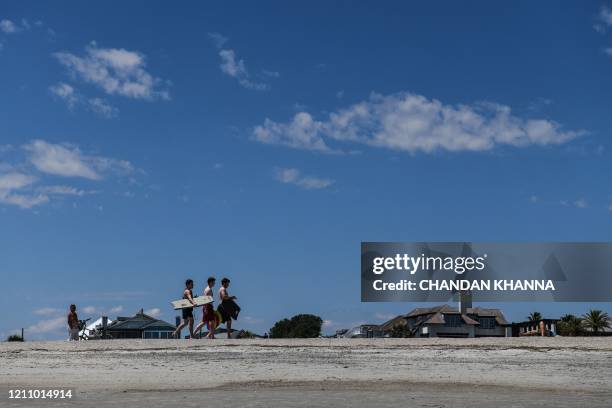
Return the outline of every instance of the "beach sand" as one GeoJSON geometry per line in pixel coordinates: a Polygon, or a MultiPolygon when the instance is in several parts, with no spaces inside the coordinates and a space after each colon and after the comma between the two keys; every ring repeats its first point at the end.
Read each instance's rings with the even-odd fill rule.
{"type": "Polygon", "coordinates": [[[120,341],[0,343],[0,407],[59,406],[97,407],[114,405],[136,407],[170,406],[305,407],[319,406],[334,407],[406,406],[417,407],[541,407],[612,406],[612,338],[537,338],[435,339],[363,339],[253,340],[130,340],[120,341]],[[8,400],[8,389],[72,389],[74,397],[71,401],[8,400]]]}

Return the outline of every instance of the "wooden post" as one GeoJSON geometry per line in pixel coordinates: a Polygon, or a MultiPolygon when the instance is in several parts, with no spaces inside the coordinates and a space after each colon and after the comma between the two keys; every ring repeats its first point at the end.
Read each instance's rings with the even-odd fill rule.
{"type": "Polygon", "coordinates": [[[25,341],[24,334],[24,328],[21,328],[21,337],[22,341],[25,341]]]}
{"type": "Polygon", "coordinates": [[[106,339],[107,337],[108,316],[102,316],[102,335],[103,339],[106,339]]]}

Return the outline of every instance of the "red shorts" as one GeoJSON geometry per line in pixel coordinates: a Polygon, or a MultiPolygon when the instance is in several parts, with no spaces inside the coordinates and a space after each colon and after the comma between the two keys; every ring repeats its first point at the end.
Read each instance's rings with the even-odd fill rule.
{"type": "Polygon", "coordinates": [[[214,309],[212,303],[209,303],[204,305],[203,314],[203,319],[202,319],[204,322],[215,321],[215,316],[214,309]]]}

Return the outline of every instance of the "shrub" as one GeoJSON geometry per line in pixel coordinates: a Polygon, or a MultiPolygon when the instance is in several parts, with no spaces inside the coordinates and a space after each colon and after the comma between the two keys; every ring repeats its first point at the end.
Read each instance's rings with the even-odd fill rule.
{"type": "Polygon", "coordinates": [[[323,322],[321,318],[317,316],[309,314],[302,314],[291,317],[291,319],[283,319],[277,322],[270,330],[270,338],[312,338],[319,337],[321,332],[321,327],[323,322]]]}
{"type": "Polygon", "coordinates": [[[406,338],[413,337],[413,334],[411,330],[405,325],[401,324],[394,325],[390,332],[390,336],[393,338],[406,338]]]}
{"type": "Polygon", "coordinates": [[[16,334],[8,336],[7,341],[10,342],[22,342],[25,340],[19,335],[16,334]]]}
{"type": "Polygon", "coordinates": [[[569,314],[563,316],[557,325],[557,334],[564,336],[580,336],[584,334],[582,318],[569,314]]]}

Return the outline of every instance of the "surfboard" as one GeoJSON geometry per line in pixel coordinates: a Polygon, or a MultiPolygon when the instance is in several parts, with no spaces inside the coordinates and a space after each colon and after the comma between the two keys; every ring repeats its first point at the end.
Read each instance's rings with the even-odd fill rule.
{"type": "MultiPolygon", "coordinates": [[[[181,300],[172,301],[171,303],[174,309],[181,309],[185,308],[194,307],[190,301],[186,299],[179,299],[181,300]]],[[[212,303],[214,299],[210,296],[199,296],[193,298],[194,302],[197,306],[201,306],[205,304],[212,303]]]]}

